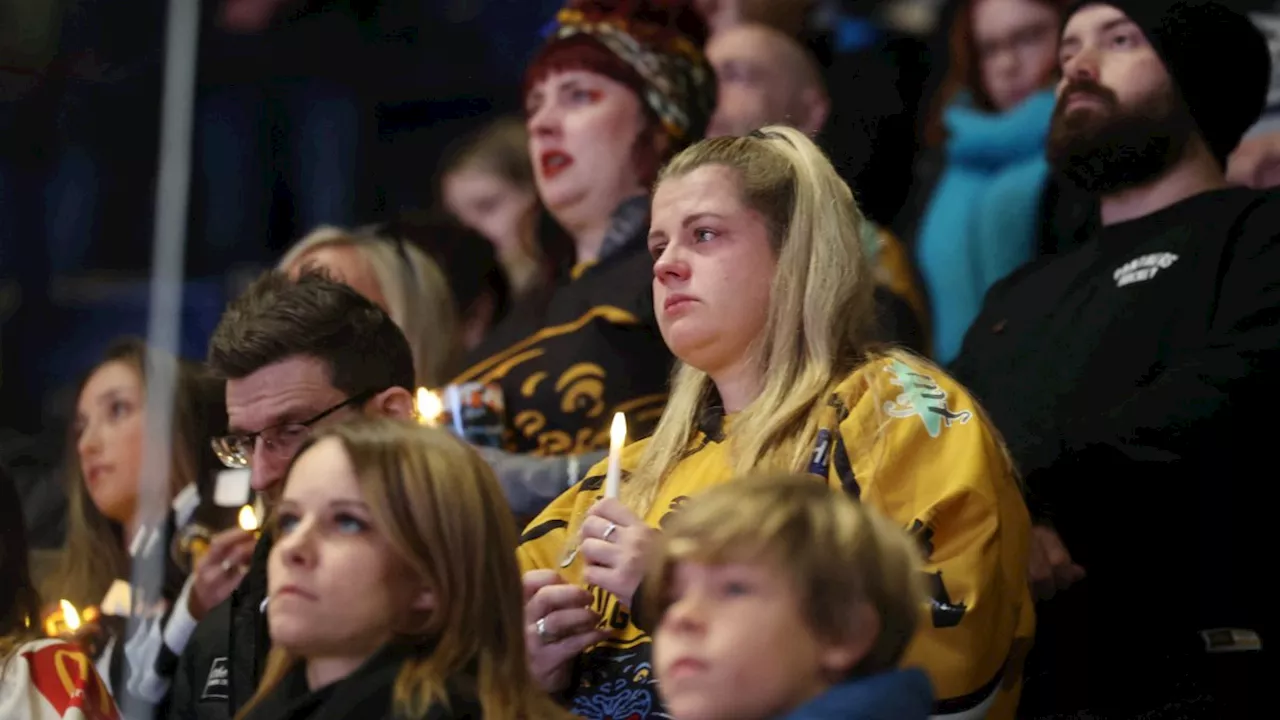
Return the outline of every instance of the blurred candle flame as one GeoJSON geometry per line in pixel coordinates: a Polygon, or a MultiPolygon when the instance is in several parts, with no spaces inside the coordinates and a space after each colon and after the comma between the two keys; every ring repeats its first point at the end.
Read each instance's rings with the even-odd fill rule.
{"type": "Polygon", "coordinates": [[[433,427],[437,426],[444,411],[444,404],[438,394],[425,388],[420,387],[417,391],[416,396],[417,412],[419,423],[433,427]]]}
{"type": "Polygon", "coordinates": [[[256,531],[259,527],[259,522],[256,514],[252,506],[248,505],[244,505],[239,512],[238,521],[240,528],[246,531],[256,531]]]}
{"type": "Polygon", "coordinates": [[[626,442],[627,428],[627,424],[623,412],[616,413],[611,426],[611,451],[621,451],[626,442]]]}
{"type": "Polygon", "coordinates": [[[95,622],[100,614],[96,607],[88,607],[79,612],[69,600],[61,599],[58,608],[52,611],[44,620],[44,628],[48,637],[58,637],[73,634],[85,624],[95,622]]]}
{"type": "Polygon", "coordinates": [[[61,599],[59,603],[61,611],[63,615],[63,620],[68,630],[74,632],[80,627],[81,623],[80,615],[74,605],[69,601],[65,599],[61,599]]]}

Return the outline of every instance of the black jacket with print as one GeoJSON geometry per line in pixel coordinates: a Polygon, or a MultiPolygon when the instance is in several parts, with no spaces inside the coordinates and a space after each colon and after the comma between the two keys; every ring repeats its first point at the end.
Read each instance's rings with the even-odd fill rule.
{"type": "Polygon", "coordinates": [[[1147,216],[1102,228],[1075,250],[1030,264],[993,287],[951,370],[980,399],[1005,437],[1024,477],[1032,514],[1053,525],[1088,577],[1041,607],[1037,646],[1048,646],[1057,640],[1087,644],[1088,668],[1097,678],[1121,677],[1134,648],[1185,647],[1199,643],[1196,631],[1220,627],[1263,629],[1270,595],[1263,586],[1266,521],[1257,512],[1274,466],[1270,452],[1275,423],[1273,393],[1280,369],[1280,194],[1226,188],[1198,195],[1147,216]]]}
{"type": "Polygon", "coordinates": [[[637,197],[623,203],[615,212],[596,264],[576,270],[570,280],[555,289],[545,306],[518,308],[470,355],[469,366],[454,382],[497,383],[505,396],[506,451],[547,456],[580,455],[609,447],[609,426],[615,412],[625,413],[632,441],[650,434],[666,404],[668,380],[673,361],[657,327],[652,298],[653,262],[647,247],[648,197],[637,197]]]}
{"type": "Polygon", "coordinates": [[[265,614],[261,613],[261,605],[267,594],[267,558],[272,544],[265,534],[255,548],[248,572],[237,588],[227,600],[210,610],[197,627],[180,658],[169,698],[169,720],[231,720],[257,689],[270,645],[265,614]]]}

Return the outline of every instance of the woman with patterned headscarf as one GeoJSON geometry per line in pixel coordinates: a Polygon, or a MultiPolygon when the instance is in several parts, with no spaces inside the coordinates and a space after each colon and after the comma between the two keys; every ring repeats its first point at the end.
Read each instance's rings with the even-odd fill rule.
{"type": "Polygon", "coordinates": [[[657,328],[652,301],[653,262],[647,247],[649,191],[660,167],[672,155],[703,136],[715,103],[715,76],[701,51],[707,28],[691,2],[671,0],[569,0],[525,75],[524,94],[536,186],[543,205],[573,240],[576,267],[545,303],[517,309],[471,354],[470,367],[455,380],[501,385],[505,400],[506,446],[503,451],[485,449],[518,515],[532,515],[579,479],[582,471],[603,457],[614,412],[626,413],[632,438],[648,435],[663,410],[672,359],[657,328]]]}

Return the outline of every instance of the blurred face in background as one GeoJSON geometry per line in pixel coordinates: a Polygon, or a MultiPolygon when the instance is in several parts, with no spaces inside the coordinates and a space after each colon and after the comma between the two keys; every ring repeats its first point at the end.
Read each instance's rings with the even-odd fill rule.
{"type": "Polygon", "coordinates": [[[976,52],[975,61],[979,64],[984,89],[997,111],[1003,112],[1014,107],[1031,95],[1051,84],[1055,80],[1057,65],[1058,33],[1061,16],[1056,8],[1041,0],[976,0],[972,6],[973,46],[976,52]]]}
{"type": "Polygon", "coordinates": [[[827,118],[829,104],[818,72],[800,44],[777,31],[762,25],[742,24],[714,35],[706,47],[707,58],[716,71],[718,86],[717,106],[707,132],[709,137],[729,135],[740,137],[769,124],[788,124],[811,135],[820,131],[827,118]]]}
{"type": "Polygon", "coordinates": [[[734,27],[743,22],[758,22],[778,28],[788,34],[799,34],[816,0],[694,0],[693,6],[703,17],[712,35],[734,27]]]}
{"type": "Polygon", "coordinates": [[[291,277],[296,278],[305,271],[316,269],[323,270],[334,280],[349,286],[389,313],[388,303],[372,266],[358,248],[349,244],[333,244],[318,247],[302,255],[287,269],[291,277]]]}
{"type": "Polygon", "coordinates": [[[547,208],[569,230],[607,220],[622,201],[646,192],[634,159],[635,142],[645,128],[645,117],[638,97],[629,87],[608,77],[584,70],[567,70],[551,73],[531,88],[526,100],[531,155],[538,192],[547,208]]]}
{"type": "Polygon", "coordinates": [[[137,369],[127,363],[117,361],[104,364],[92,373],[78,397],[75,424],[76,447],[83,480],[90,497],[100,513],[111,521],[125,525],[131,524],[136,511],[143,444],[145,395],[143,381],[137,369]]]}
{"type": "Polygon", "coordinates": [[[273,642],[304,658],[337,657],[368,657],[392,637],[396,629],[422,601],[420,591],[375,523],[360,490],[353,466],[339,439],[328,438],[307,449],[294,465],[277,508],[279,536],[270,553],[268,565],[268,625],[273,642]]]}
{"type": "Polygon", "coordinates": [[[709,29],[713,35],[734,26],[741,21],[743,0],[694,0],[694,7],[703,17],[709,29]]]}
{"type": "Polygon", "coordinates": [[[532,213],[537,198],[533,190],[519,187],[499,175],[480,168],[465,166],[445,176],[442,186],[443,199],[449,212],[465,226],[483,235],[493,244],[500,256],[528,251],[525,245],[532,213]]]}

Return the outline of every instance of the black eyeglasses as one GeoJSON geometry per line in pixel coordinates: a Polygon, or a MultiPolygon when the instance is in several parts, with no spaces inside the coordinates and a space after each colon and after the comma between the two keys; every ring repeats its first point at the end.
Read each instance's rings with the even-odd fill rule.
{"type": "Polygon", "coordinates": [[[221,462],[228,468],[239,469],[248,468],[256,451],[257,441],[261,438],[264,452],[278,460],[290,460],[310,434],[314,424],[344,408],[364,403],[377,394],[377,390],[368,390],[352,396],[305,421],[276,425],[253,433],[215,437],[211,441],[212,448],[221,462]]]}

